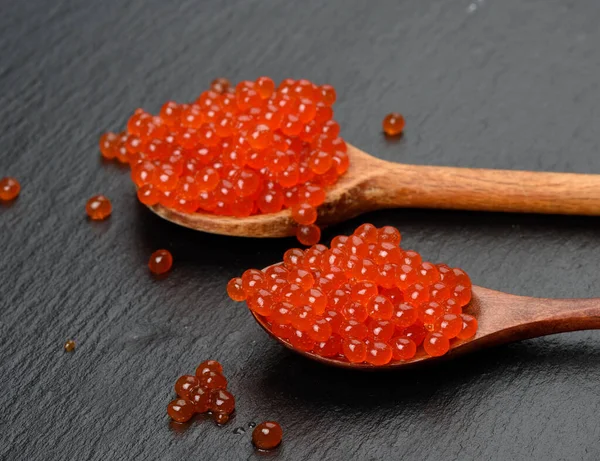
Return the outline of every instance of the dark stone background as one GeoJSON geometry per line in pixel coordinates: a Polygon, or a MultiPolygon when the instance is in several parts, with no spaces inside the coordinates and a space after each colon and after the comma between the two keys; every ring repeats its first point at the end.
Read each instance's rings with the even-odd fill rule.
{"type": "MultiPolygon", "coordinates": [[[[13,205],[0,207],[0,458],[9,460],[219,459],[600,460],[600,335],[590,331],[527,341],[408,371],[365,374],[329,369],[294,355],[270,340],[252,320],[244,306],[228,300],[224,284],[246,268],[273,264],[294,241],[235,239],[197,233],[163,222],[137,203],[126,169],[100,163],[96,140],[105,129],[119,130],[135,107],[157,110],[166,99],[191,100],[214,78],[303,77],[338,88],[337,118],[347,139],[364,150],[390,160],[423,164],[600,173],[600,3],[596,0],[279,1],[39,0],[0,0],[0,176],[11,174],[22,180],[23,192],[13,205]],[[199,420],[183,431],[171,426],[165,413],[175,379],[209,357],[222,361],[238,401],[236,417],[224,428],[199,420]],[[280,420],[285,432],[284,444],[270,456],[254,453],[249,432],[236,436],[233,429],[266,419],[280,420]],[[153,280],[145,266],[150,253],[164,246],[174,253],[175,267],[165,280],[153,280]],[[89,223],[84,212],[85,200],[97,192],[112,198],[115,212],[107,222],[89,223]],[[398,142],[387,141],[380,132],[381,118],[389,111],[401,111],[407,118],[406,135],[398,142]],[[78,342],[76,353],[65,354],[61,346],[70,337],[78,342]]],[[[325,240],[365,222],[399,226],[406,244],[435,261],[446,261],[466,269],[477,284],[518,294],[555,297],[598,296],[599,219],[408,210],[372,213],[326,231],[325,240]]]]}

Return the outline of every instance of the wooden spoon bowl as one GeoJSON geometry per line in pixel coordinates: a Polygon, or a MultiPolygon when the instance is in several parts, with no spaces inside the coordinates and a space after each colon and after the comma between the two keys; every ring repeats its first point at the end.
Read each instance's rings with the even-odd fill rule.
{"type": "MultiPolygon", "coordinates": [[[[318,224],[323,227],[335,224],[372,210],[399,207],[453,209],[486,211],[564,214],[600,215],[600,175],[595,175],[476,169],[397,164],[376,158],[348,144],[349,170],[328,190],[325,203],[319,207],[318,224]]],[[[284,237],[294,235],[296,226],[288,209],[276,213],[255,215],[242,218],[215,215],[206,213],[183,213],[157,205],[150,209],[166,220],[196,230],[223,235],[253,237],[284,237]]]]}
{"type": "MultiPolygon", "coordinates": [[[[450,351],[444,357],[448,357],[488,347],[557,333],[580,330],[600,329],[600,298],[582,299],[548,299],[517,296],[473,285],[473,296],[471,302],[464,312],[475,316],[478,321],[478,329],[475,336],[468,340],[453,340],[450,351]]],[[[400,362],[392,362],[383,366],[376,366],[365,363],[356,364],[340,359],[322,357],[316,354],[295,349],[292,345],[273,334],[264,318],[251,311],[256,321],[270,336],[288,348],[306,357],[328,365],[339,367],[366,370],[393,369],[417,363],[438,360],[428,356],[422,351],[410,361],[400,362]]]]}

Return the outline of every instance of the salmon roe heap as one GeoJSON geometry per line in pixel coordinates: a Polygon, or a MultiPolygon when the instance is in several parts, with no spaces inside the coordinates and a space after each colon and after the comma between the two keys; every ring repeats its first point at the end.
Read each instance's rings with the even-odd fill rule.
{"type": "Polygon", "coordinates": [[[281,427],[276,421],[266,421],[257,425],[253,430],[252,437],[253,444],[260,450],[270,450],[276,448],[282,442],[283,432],[281,427]]]}
{"type": "Polygon", "coordinates": [[[139,200],[147,206],[161,205],[185,214],[198,212],[238,217],[279,212],[283,209],[290,209],[294,220],[298,223],[298,236],[303,244],[310,245],[318,242],[321,233],[314,223],[317,217],[317,209],[325,200],[326,191],[349,167],[346,142],[339,137],[340,127],[333,117],[333,105],[336,99],[335,89],[329,85],[319,85],[304,79],[286,79],[277,86],[270,77],[261,77],[254,81],[243,81],[233,86],[227,79],[219,78],[194,101],[188,103],[166,102],[156,116],[138,108],[128,121],[126,130],[120,133],[105,133],[100,139],[99,146],[102,157],[129,164],[139,200]]]}
{"type": "Polygon", "coordinates": [[[5,177],[0,180],[0,201],[10,201],[15,199],[19,195],[21,187],[19,182],[15,178],[9,177],[5,177]]]}
{"type": "Polygon", "coordinates": [[[111,215],[112,211],[112,205],[109,199],[102,195],[98,195],[89,199],[86,205],[86,212],[90,219],[95,220],[103,220],[107,218],[111,215]]]}
{"type": "Polygon", "coordinates": [[[463,270],[423,260],[418,252],[401,248],[401,232],[390,226],[377,228],[371,224],[363,224],[350,236],[336,236],[329,247],[319,244],[304,250],[294,248],[286,251],[282,262],[263,270],[249,269],[240,277],[232,279],[227,286],[228,295],[235,301],[246,301],[251,311],[270,328],[271,332],[298,350],[353,363],[380,366],[393,362],[409,361],[418,356],[442,356],[457,342],[471,339],[477,333],[477,319],[462,311],[471,301],[471,280],[463,270]]]}
{"type": "Polygon", "coordinates": [[[404,129],[405,125],[405,119],[401,114],[397,113],[390,113],[384,118],[382,123],[383,127],[383,131],[390,136],[396,136],[402,133],[404,129]]]}
{"type": "Polygon", "coordinates": [[[227,380],[223,374],[223,368],[219,362],[212,360],[208,360],[203,362],[198,366],[194,375],[183,375],[177,379],[174,388],[178,398],[168,403],[167,413],[175,422],[187,422],[197,413],[210,413],[218,425],[226,424],[235,409],[235,399],[232,393],[227,390],[227,380]]]}

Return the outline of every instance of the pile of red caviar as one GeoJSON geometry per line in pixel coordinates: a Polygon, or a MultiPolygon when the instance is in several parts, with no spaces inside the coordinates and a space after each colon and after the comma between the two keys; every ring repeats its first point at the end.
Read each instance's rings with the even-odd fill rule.
{"type": "Polygon", "coordinates": [[[448,351],[453,341],[469,339],[476,334],[477,322],[473,316],[462,313],[462,308],[470,302],[472,285],[469,276],[461,269],[423,261],[419,253],[400,247],[401,235],[396,228],[389,226],[378,228],[370,224],[363,224],[350,236],[336,236],[329,247],[319,244],[305,250],[291,249],[284,254],[283,262],[263,270],[249,269],[239,278],[232,279],[227,286],[228,295],[235,301],[246,301],[250,309],[265,320],[273,333],[301,351],[310,351],[321,356],[380,366],[390,362],[411,360],[421,349],[430,356],[442,356],[448,351]]]}
{"type": "Polygon", "coordinates": [[[187,422],[197,413],[211,413],[216,423],[221,425],[227,423],[235,408],[235,398],[227,389],[227,380],[223,374],[223,368],[219,362],[212,360],[208,360],[201,363],[196,370],[195,375],[183,375],[175,382],[175,392],[179,397],[168,404],[167,413],[174,421],[181,423],[187,422]]]}
{"type": "Polygon", "coordinates": [[[332,186],[349,167],[346,143],[339,137],[340,127],[333,117],[332,106],[336,99],[336,91],[329,85],[318,86],[307,80],[284,79],[277,88],[271,78],[261,77],[254,81],[242,81],[233,88],[226,79],[218,79],[192,103],[181,104],[170,101],[164,104],[158,115],[152,115],[139,108],[129,120],[125,133],[105,133],[99,141],[103,158],[116,159],[131,166],[131,177],[138,189],[138,199],[149,207],[157,204],[186,213],[200,212],[239,217],[265,213],[275,213],[288,207],[298,225],[297,235],[302,244],[311,245],[319,241],[321,231],[314,224],[317,217],[316,208],[324,202],[327,187],[332,186]]]}

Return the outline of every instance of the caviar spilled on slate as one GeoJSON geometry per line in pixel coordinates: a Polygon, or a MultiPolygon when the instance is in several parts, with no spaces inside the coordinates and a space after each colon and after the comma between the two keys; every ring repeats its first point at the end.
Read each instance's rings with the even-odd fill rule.
{"type": "Polygon", "coordinates": [[[223,374],[223,368],[219,362],[211,360],[200,363],[194,375],[183,375],[175,382],[175,391],[178,397],[167,405],[167,414],[175,421],[181,423],[189,421],[195,414],[210,412],[216,423],[220,425],[227,423],[235,408],[235,398],[227,389],[227,380],[223,374]]]}
{"type": "Polygon", "coordinates": [[[378,366],[392,362],[411,360],[421,350],[430,356],[441,356],[447,352],[456,338],[465,340],[474,336],[477,329],[477,319],[461,311],[471,300],[471,282],[468,275],[461,269],[423,261],[419,253],[400,247],[401,235],[397,229],[387,226],[378,229],[370,224],[363,224],[350,236],[338,236],[333,239],[329,248],[319,244],[305,250],[291,249],[284,254],[283,262],[263,270],[249,269],[241,277],[232,279],[227,286],[228,295],[235,301],[245,301],[250,309],[266,321],[272,333],[299,350],[354,363],[367,363],[378,366]]]}
{"type": "Polygon", "coordinates": [[[253,430],[252,437],[253,444],[260,450],[271,450],[280,445],[283,435],[283,431],[280,425],[274,421],[266,421],[257,425],[253,430]]]}
{"type": "Polygon", "coordinates": [[[382,123],[383,131],[389,136],[396,136],[401,135],[403,131],[405,126],[405,119],[401,114],[397,113],[390,113],[384,118],[382,123]]]}
{"type": "Polygon", "coordinates": [[[18,180],[12,177],[5,177],[0,180],[0,202],[4,201],[7,202],[16,199],[20,192],[21,188],[20,184],[18,180]]]}
{"type": "Polygon", "coordinates": [[[86,212],[88,216],[91,220],[104,220],[108,218],[112,212],[112,205],[109,199],[102,195],[98,195],[89,199],[86,204],[86,212]]]}
{"type": "Polygon", "coordinates": [[[340,127],[333,117],[332,106],[336,99],[336,92],[331,85],[317,85],[307,80],[286,79],[277,87],[269,77],[261,77],[254,81],[242,81],[233,88],[225,78],[218,79],[192,103],[166,102],[156,116],[138,108],[128,121],[127,130],[121,133],[105,133],[100,140],[100,152],[105,159],[113,159],[131,165],[131,177],[137,188],[139,201],[148,206],[159,205],[185,213],[198,212],[237,217],[273,213],[289,207],[297,226],[297,236],[301,243],[311,246],[320,240],[320,229],[314,224],[317,218],[316,208],[324,202],[327,188],[333,185],[349,166],[346,143],[339,137],[340,127]]]}

